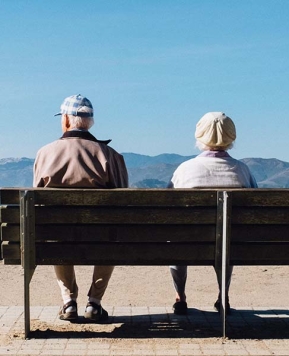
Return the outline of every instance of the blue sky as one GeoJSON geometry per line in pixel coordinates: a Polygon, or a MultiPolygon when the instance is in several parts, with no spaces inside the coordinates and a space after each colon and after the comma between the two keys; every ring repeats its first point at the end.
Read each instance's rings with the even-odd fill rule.
{"type": "Polygon", "coordinates": [[[25,157],[34,158],[39,147],[61,136],[60,118],[54,116],[64,98],[70,95],[81,93],[92,101],[95,111],[95,124],[90,132],[100,139],[112,139],[111,146],[121,152],[131,152],[149,155],[157,155],[163,153],[177,153],[183,155],[197,154],[194,137],[195,125],[202,115],[209,111],[223,111],[234,120],[237,130],[237,140],[231,155],[237,158],[253,157],[274,158],[289,161],[288,137],[289,85],[289,0],[283,0],[102,0],[63,0],[51,1],[29,0],[0,0],[0,69],[1,118],[0,123],[1,147],[0,158],[13,157],[25,157]]]}

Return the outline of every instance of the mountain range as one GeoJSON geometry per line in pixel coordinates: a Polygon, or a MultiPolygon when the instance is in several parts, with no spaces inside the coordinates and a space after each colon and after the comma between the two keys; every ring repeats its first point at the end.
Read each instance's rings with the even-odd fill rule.
{"type": "MultiPolygon", "coordinates": [[[[121,153],[124,157],[128,170],[130,187],[139,188],[165,188],[167,185],[174,171],[179,164],[196,156],[184,156],[176,154],[162,154],[155,156],[150,156],[132,153],[121,153]]],[[[269,159],[257,158],[245,158],[240,160],[247,164],[257,181],[260,188],[289,188],[289,162],[285,162],[274,158],[269,159]]],[[[0,159],[0,187],[28,187],[32,186],[33,167],[34,159],[22,157],[23,158],[6,158],[0,159]]]]}

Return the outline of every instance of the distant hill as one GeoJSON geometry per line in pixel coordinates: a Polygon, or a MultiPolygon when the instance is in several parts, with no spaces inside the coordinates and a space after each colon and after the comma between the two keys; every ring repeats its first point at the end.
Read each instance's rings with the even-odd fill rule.
{"type": "Polygon", "coordinates": [[[258,183],[259,187],[268,188],[289,188],[289,163],[275,159],[250,158],[242,159],[245,164],[246,163],[255,177],[258,183]]]}
{"type": "Polygon", "coordinates": [[[195,157],[196,156],[183,156],[176,154],[162,154],[155,156],[149,156],[132,153],[122,153],[125,159],[126,164],[129,169],[131,168],[135,168],[151,166],[162,164],[178,165],[188,159],[195,157]]]}
{"type": "MultiPolygon", "coordinates": [[[[132,153],[123,153],[124,158],[127,166],[129,175],[130,187],[141,188],[165,188],[167,185],[174,171],[179,164],[196,156],[183,156],[175,154],[163,154],[155,156],[150,156],[132,153]]],[[[285,162],[274,158],[270,159],[254,158],[245,158],[241,160],[248,165],[252,173],[255,177],[260,188],[289,188],[289,162],[285,162]]],[[[22,157],[24,158],[8,158],[0,159],[0,187],[28,187],[32,186],[32,180],[34,159],[22,157]]]]}
{"type": "Polygon", "coordinates": [[[0,186],[3,187],[28,187],[32,185],[33,167],[34,159],[27,158],[23,157],[24,158],[10,158],[0,159],[0,186]]]}

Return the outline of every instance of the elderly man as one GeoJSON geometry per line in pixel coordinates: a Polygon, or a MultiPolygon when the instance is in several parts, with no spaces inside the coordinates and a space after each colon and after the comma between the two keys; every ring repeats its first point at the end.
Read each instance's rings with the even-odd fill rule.
{"type": "MultiPolygon", "coordinates": [[[[90,101],[79,94],[67,97],[62,104],[60,112],[55,115],[61,115],[61,123],[63,134],[61,138],[41,148],[37,154],[34,166],[34,187],[49,187],[92,188],[107,189],[128,187],[128,175],[123,156],[107,145],[110,141],[101,141],[97,139],[88,131],[94,123],[93,114],[93,107],[90,101]]],[[[101,307],[101,301],[106,289],[114,267],[110,266],[94,266],[92,281],[88,296],[88,302],[85,310],[84,317],[93,321],[100,321],[108,318],[108,313],[101,307]]],[[[59,313],[59,319],[64,320],[74,320],[78,318],[77,304],[78,290],[75,273],[74,266],[54,266],[63,301],[63,305],[59,313]]]]}
{"type": "MultiPolygon", "coordinates": [[[[199,149],[203,151],[200,155],[181,164],[174,173],[168,188],[174,188],[253,188],[257,187],[256,181],[245,164],[231,157],[227,152],[232,146],[236,138],[236,129],[233,121],[222,112],[209,112],[203,116],[197,124],[195,133],[196,145],[199,149]]],[[[187,276],[187,266],[171,266],[170,269],[176,293],[176,301],[173,306],[174,314],[187,314],[187,308],[185,287],[187,276]]],[[[226,300],[228,313],[230,313],[229,296],[229,289],[232,271],[230,267],[226,284],[226,300]]],[[[219,285],[219,296],[213,307],[220,312],[220,281],[218,281],[219,285]]]]}

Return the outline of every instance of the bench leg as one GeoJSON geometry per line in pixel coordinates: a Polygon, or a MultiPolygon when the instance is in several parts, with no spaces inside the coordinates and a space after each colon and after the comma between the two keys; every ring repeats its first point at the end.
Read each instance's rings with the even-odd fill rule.
{"type": "Polygon", "coordinates": [[[34,196],[33,192],[24,191],[20,191],[20,234],[21,256],[21,263],[24,270],[24,308],[25,338],[27,338],[30,332],[30,292],[29,288],[32,277],[36,267],[35,260],[35,213],[34,196]]]}
{"type": "Polygon", "coordinates": [[[226,276],[222,268],[223,267],[215,266],[216,275],[217,275],[218,284],[220,287],[220,292],[219,296],[220,304],[220,315],[222,322],[222,331],[223,337],[226,337],[226,312],[227,314],[226,307],[226,301],[225,303],[226,297],[226,280],[223,278],[226,278],[226,276]]]}
{"type": "Polygon", "coordinates": [[[230,238],[230,214],[231,204],[230,195],[225,191],[221,192],[218,192],[218,205],[217,224],[216,249],[215,268],[220,289],[220,312],[222,320],[222,329],[223,337],[226,338],[226,317],[227,313],[226,308],[226,295],[228,284],[227,278],[229,262],[229,246],[228,242],[230,238]]]}
{"type": "Polygon", "coordinates": [[[32,278],[34,271],[27,268],[25,268],[24,271],[24,320],[25,326],[24,324],[25,330],[25,339],[28,338],[30,331],[30,282],[32,278]]]}
{"type": "MultiPolygon", "coordinates": [[[[231,197],[228,192],[224,191],[223,194],[223,216],[222,249],[222,267],[221,300],[221,306],[223,326],[223,337],[226,338],[226,333],[227,319],[226,321],[227,313],[226,309],[227,305],[226,300],[227,295],[227,289],[230,282],[227,278],[229,270],[229,251],[230,229],[231,205],[231,197]]],[[[230,276],[229,280],[232,277],[230,276]]]]}

